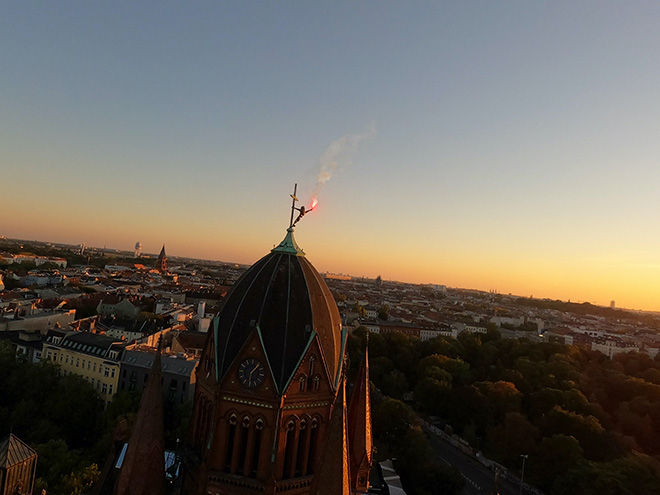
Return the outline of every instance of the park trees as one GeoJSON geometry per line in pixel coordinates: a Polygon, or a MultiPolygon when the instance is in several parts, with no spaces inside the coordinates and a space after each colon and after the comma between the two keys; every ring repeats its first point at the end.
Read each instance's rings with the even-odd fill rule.
{"type": "Polygon", "coordinates": [[[554,344],[464,334],[455,339],[442,337],[423,342],[400,335],[395,337],[388,335],[372,335],[370,350],[373,382],[383,392],[401,399],[406,385],[413,393],[414,405],[420,413],[436,416],[489,456],[519,470],[519,454],[528,455],[529,478],[549,493],[599,493],[591,488],[567,490],[579,472],[590,480],[612,468],[618,473],[612,480],[616,487],[632,472],[646,481],[637,485],[641,493],[655,482],[656,492],[660,492],[659,461],[653,457],[660,454],[660,361],[633,354],[611,361],[599,353],[576,347],[554,344]],[[638,457],[634,452],[644,453],[649,457],[638,457]]]}

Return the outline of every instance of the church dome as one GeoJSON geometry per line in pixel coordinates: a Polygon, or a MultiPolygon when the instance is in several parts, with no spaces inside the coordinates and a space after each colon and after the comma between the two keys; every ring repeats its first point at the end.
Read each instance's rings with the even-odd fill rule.
{"type": "Polygon", "coordinates": [[[216,338],[218,377],[223,377],[253,331],[258,332],[279,393],[283,393],[296,370],[307,349],[317,335],[330,376],[334,382],[340,365],[342,345],[340,316],[332,295],[325,282],[297,245],[293,237],[293,228],[288,228],[286,238],[267,255],[250,267],[235,284],[228,296],[218,320],[216,338]]]}

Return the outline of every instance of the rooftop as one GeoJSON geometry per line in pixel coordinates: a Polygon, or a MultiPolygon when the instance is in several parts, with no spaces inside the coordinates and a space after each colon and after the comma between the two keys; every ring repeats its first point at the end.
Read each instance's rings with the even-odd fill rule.
{"type": "Polygon", "coordinates": [[[30,458],[37,455],[35,451],[13,434],[11,434],[0,443],[0,467],[8,468],[29,459],[30,458]]]}

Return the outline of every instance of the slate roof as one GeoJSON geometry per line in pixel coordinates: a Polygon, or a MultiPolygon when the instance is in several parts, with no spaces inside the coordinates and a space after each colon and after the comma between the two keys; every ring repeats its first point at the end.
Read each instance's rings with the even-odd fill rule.
{"type": "Polygon", "coordinates": [[[53,344],[50,335],[46,341],[52,345],[56,345],[61,348],[65,348],[93,356],[107,358],[109,350],[119,350],[125,345],[121,340],[103,335],[80,331],[68,334],[59,344],[53,344]]]}
{"type": "Polygon", "coordinates": [[[280,391],[284,390],[314,335],[318,336],[329,371],[333,377],[340,364],[341,340],[341,320],[333,297],[322,278],[296,245],[289,231],[284,242],[248,269],[232,288],[216,324],[216,347],[219,378],[225,374],[252,332],[256,328],[262,341],[274,379],[280,391]]]}
{"type": "MultiPolygon", "coordinates": [[[[162,372],[164,372],[190,377],[198,362],[198,359],[189,359],[185,357],[181,357],[176,355],[165,355],[161,357],[162,372]]],[[[148,370],[152,368],[157,353],[152,351],[144,350],[125,350],[122,357],[121,363],[147,369],[148,370]]]]}
{"type": "Polygon", "coordinates": [[[11,434],[0,443],[0,467],[8,468],[29,459],[37,454],[35,451],[13,434],[11,434]]]}

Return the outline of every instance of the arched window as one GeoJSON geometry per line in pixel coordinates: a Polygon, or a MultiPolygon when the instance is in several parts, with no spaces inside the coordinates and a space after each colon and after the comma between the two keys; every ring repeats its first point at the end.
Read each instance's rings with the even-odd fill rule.
{"type": "Polygon", "coordinates": [[[200,397],[196,405],[197,409],[195,413],[195,419],[194,442],[194,447],[200,447],[202,434],[201,432],[202,426],[202,421],[204,409],[203,404],[204,400],[200,397]]]}
{"type": "Polygon", "coordinates": [[[296,430],[296,423],[292,418],[286,425],[285,455],[284,462],[284,472],[283,474],[284,478],[292,477],[293,473],[294,461],[296,446],[295,438],[296,430]]]}
{"type": "Polygon", "coordinates": [[[263,429],[265,425],[263,419],[259,418],[255,421],[255,426],[253,446],[251,466],[251,473],[252,477],[256,477],[258,472],[259,463],[259,459],[261,448],[263,429]]]}
{"type": "Polygon", "coordinates": [[[195,440],[195,446],[198,448],[203,449],[205,439],[208,437],[212,413],[212,405],[210,400],[200,395],[198,405],[198,409],[196,413],[195,440]]]}
{"type": "Polygon", "coordinates": [[[237,461],[237,473],[242,475],[248,473],[244,473],[247,450],[248,443],[250,422],[250,418],[246,415],[243,419],[241,425],[239,441],[240,441],[238,454],[237,461]]]}
{"type": "Polygon", "coordinates": [[[309,390],[313,390],[313,383],[312,379],[315,366],[315,363],[316,359],[314,355],[311,355],[309,359],[307,384],[307,389],[309,390]]]}
{"type": "Polygon", "coordinates": [[[212,404],[210,400],[206,399],[204,402],[204,411],[203,430],[202,446],[204,441],[208,438],[211,426],[212,404]]]}
{"type": "Polygon", "coordinates": [[[310,428],[309,432],[310,438],[308,456],[307,470],[307,474],[313,474],[315,469],[315,463],[317,454],[319,429],[319,423],[317,418],[313,418],[310,423],[310,428]]]}
{"type": "Polygon", "coordinates": [[[313,377],[312,389],[316,391],[320,390],[319,389],[320,383],[320,377],[318,374],[313,377]]]}
{"type": "Polygon", "coordinates": [[[306,460],[307,456],[306,447],[307,436],[308,434],[307,422],[304,418],[300,422],[299,427],[298,442],[297,449],[296,466],[294,476],[297,477],[302,476],[306,474],[306,460]]]}
{"type": "Polygon", "coordinates": [[[225,454],[225,472],[230,472],[231,470],[232,460],[236,435],[237,431],[237,425],[238,419],[236,414],[232,414],[228,419],[227,438],[227,442],[225,454]]]}
{"type": "Polygon", "coordinates": [[[305,374],[299,377],[299,392],[304,392],[306,388],[306,382],[307,382],[305,374]]]}

